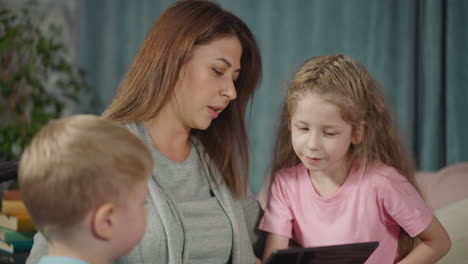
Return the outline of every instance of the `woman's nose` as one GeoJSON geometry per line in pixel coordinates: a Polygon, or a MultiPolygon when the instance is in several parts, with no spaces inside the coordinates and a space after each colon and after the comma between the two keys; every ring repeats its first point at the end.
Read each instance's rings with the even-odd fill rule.
{"type": "Polygon", "coordinates": [[[225,87],[224,86],[221,92],[222,92],[222,96],[226,96],[229,100],[232,100],[236,99],[237,95],[236,86],[235,88],[234,81],[229,81],[229,83],[227,83],[225,87]]]}

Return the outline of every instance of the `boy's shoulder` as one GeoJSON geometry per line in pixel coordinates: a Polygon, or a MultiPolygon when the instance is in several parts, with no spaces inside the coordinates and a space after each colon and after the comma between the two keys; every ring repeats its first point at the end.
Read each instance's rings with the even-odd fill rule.
{"type": "Polygon", "coordinates": [[[62,256],[50,256],[46,255],[48,256],[42,256],[39,260],[38,264],[58,264],[56,263],[65,264],[88,264],[88,262],[83,261],[83,260],[72,257],[62,256]]]}

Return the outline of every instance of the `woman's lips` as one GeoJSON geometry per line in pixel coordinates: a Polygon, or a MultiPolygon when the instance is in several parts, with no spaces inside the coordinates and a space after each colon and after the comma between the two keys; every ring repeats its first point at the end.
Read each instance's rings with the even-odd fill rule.
{"type": "Polygon", "coordinates": [[[208,107],[208,111],[210,115],[214,118],[217,118],[219,114],[220,111],[213,107],[208,107]]]}

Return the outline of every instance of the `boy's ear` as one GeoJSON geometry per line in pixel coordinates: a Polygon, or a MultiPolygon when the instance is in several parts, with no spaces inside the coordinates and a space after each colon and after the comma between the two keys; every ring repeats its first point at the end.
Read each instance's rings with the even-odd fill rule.
{"type": "Polygon", "coordinates": [[[353,130],[353,136],[352,134],[351,142],[353,145],[357,145],[361,143],[365,134],[365,130],[366,126],[364,121],[361,121],[358,126],[356,126],[353,130]]]}
{"type": "Polygon", "coordinates": [[[114,204],[110,203],[106,203],[98,207],[95,211],[92,221],[92,227],[94,235],[100,239],[105,240],[111,240],[114,234],[115,224],[116,224],[115,219],[116,209],[114,204]]]}

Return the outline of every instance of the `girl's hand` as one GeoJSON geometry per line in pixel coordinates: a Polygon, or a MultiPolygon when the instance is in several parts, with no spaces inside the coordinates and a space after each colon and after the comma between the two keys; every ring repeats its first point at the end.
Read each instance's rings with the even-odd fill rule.
{"type": "Polygon", "coordinates": [[[422,263],[427,264],[431,263],[435,263],[448,253],[451,246],[451,242],[447,232],[440,223],[435,216],[434,216],[431,222],[425,230],[418,235],[418,237],[421,241],[406,257],[399,262],[399,264],[411,263],[413,264],[422,263]]]}

